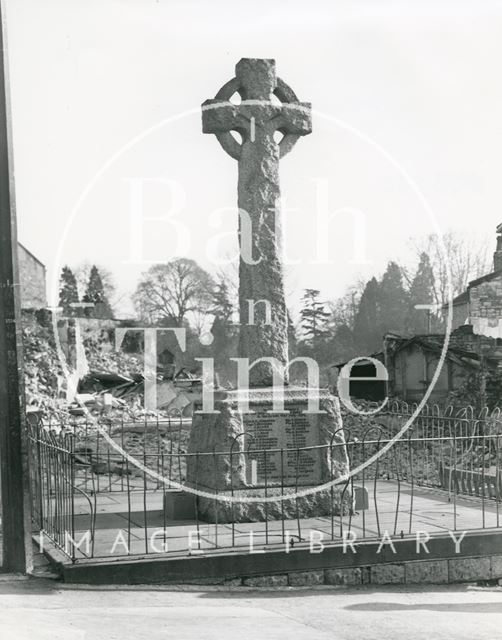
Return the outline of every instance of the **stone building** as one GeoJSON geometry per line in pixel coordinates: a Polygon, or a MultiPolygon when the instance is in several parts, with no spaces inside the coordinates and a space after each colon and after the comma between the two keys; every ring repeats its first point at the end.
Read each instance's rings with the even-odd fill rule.
{"type": "Polygon", "coordinates": [[[445,334],[419,335],[407,338],[391,335],[385,336],[383,357],[389,374],[388,390],[389,395],[399,397],[409,402],[420,402],[431,385],[437,372],[438,376],[431,390],[429,402],[442,403],[469,384],[479,384],[479,376],[493,376],[502,362],[502,351],[501,340],[475,334],[471,325],[464,325],[451,333],[447,351],[441,365],[442,352],[445,339],[445,334]]]}
{"type": "Polygon", "coordinates": [[[471,325],[475,334],[496,338],[502,338],[502,223],[497,226],[497,244],[493,262],[493,271],[470,282],[466,290],[456,297],[452,302],[453,306],[452,328],[455,329],[463,325],[471,325]]]}
{"type": "MultiPolygon", "coordinates": [[[[452,329],[447,350],[428,401],[441,403],[466,390],[471,392],[471,401],[502,402],[502,223],[497,228],[497,243],[493,261],[493,271],[470,282],[466,290],[453,299],[452,329]]],[[[382,351],[371,355],[385,364],[389,377],[385,394],[399,397],[411,402],[419,402],[430,387],[440,363],[445,337],[445,333],[417,335],[409,337],[387,334],[384,338],[382,351]]],[[[371,363],[362,361],[353,368],[352,376],[356,379],[350,386],[353,396],[374,400],[382,396],[381,383],[371,381],[374,367],[371,363]],[[371,378],[359,383],[357,377],[371,378]]],[[[339,371],[345,362],[333,366],[339,371]]],[[[447,314],[447,305],[442,311],[447,314]]]]}
{"type": "MultiPolygon", "coordinates": [[[[383,340],[383,350],[370,355],[385,364],[389,378],[383,394],[381,381],[371,379],[377,372],[371,361],[361,360],[352,368],[350,392],[353,397],[379,401],[384,395],[398,397],[410,402],[420,402],[438,374],[429,397],[429,402],[445,403],[464,393],[466,402],[492,405],[496,403],[502,403],[502,223],[497,228],[497,244],[493,262],[493,271],[470,282],[466,290],[453,300],[452,330],[444,360],[441,364],[443,347],[446,337],[444,333],[417,335],[406,337],[388,333],[383,340]]],[[[338,373],[346,362],[333,365],[332,370],[338,373]]]]}
{"type": "MultiPolygon", "coordinates": [[[[502,378],[502,223],[497,228],[497,243],[493,261],[493,271],[470,282],[467,289],[453,299],[452,329],[446,356],[430,397],[431,401],[442,401],[462,389],[471,390],[473,397],[490,402],[490,397],[500,401],[502,394],[499,382],[502,378]]],[[[389,392],[410,401],[419,401],[431,383],[439,362],[445,338],[444,334],[418,335],[409,338],[386,336],[384,342],[385,359],[389,373],[389,392]]],[[[447,314],[447,305],[442,310],[447,314]]]]}
{"type": "MultiPolygon", "coordinates": [[[[499,381],[502,375],[502,223],[497,226],[497,243],[493,259],[493,271],[470,282],[466,290],[453,299],[452,330],[446,355],[430,397],[431,401],[441,401],[462,390],[471,391],[474,398],[479,397],[481,402],[502,397],[499,381]]],[[[409,338],[386,336],[384,342],[385,359],[389,373],[389,392],[410,401],[420,401],[432,380],[438,366],[445,338],[444,334],[419,335],[409,338]]],[[[442,311],[447,312],[446,306],[442,311]]]]}
{"type": "Polygon", "coordinates": [[[46,269],[44,264],[25,247],[20,243],[18,243],[18,252],[19,274],[21,286],[21,305],[22,309],[39,309],[47,307],[46,282],[46,269]]]}
{"type": "MultiPolygon", "coordinates": [[[[442,352],[446,334],[428,334],[405,337],[388,333],[384,338],[382,351],[371,354],[371,358],[381,361],[386,367],[388,374],[388,380],[386,384],[377,378],[375,365],[369,360],[362,359],[353,366],[351,372],[350,395],[355,398],[377,401],[381,401],[387,396],[400,398],[409,402],[420,402],[431,385],[429,402],[442,404],[463,388],[470,381],[475,380],[486,370],[487,375],[493,374],[502,362],[502,341],[474,334],[471,325],[463,325],[451,333],[447,351],[443,360],[442,352]],[[438,376],[432,386],[437,371],[438,376]]],[[[343,362],[332,366],[338,372],[347,363],[343,362]]]]}

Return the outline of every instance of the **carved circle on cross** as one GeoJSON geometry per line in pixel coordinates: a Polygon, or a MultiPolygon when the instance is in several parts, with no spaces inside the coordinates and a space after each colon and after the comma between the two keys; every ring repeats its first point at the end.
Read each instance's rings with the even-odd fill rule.
{"type": "Polygon", "coordinates": [[[237,132],[246,140],[254,141],[245,127],[236,123],[230,127],[225,121],[225,114],[232,113],[232,119],[250,121],[253,130],[255,126],[255,119],[243,113],[243,108],[252,107],[277,110],[267,123],[268,134],[278,131],[284,136],[277,142],[279,149],[279,158],[283,157],[292,149],[299,137],[311,133],[311,105],[299,101],[294,91],[282,79],[275,76],[275,60],[266,60],[242,59],[236,67],[236,76],[221,87],[214,99],[208,100],[202,105],[203,113],[203,129],[205,133],[214,133],[222,147],[233,159],[240,160],[243,145],[231,135],[233,130],[237,132]],[[243,101],[238,106],[231,99],[237,93],[243,101]],[[221,116],[217,113],[221,109],[221,116]]]}
{"type": "MultiPolygon", "coordinates": [[[[242,144],[235,139],[230,132],[217,132],[215,134],[222,148],[233,158],[237,160],[240,158],[242,144]]],[[[302,108],[295,93],[281,78],[277,78],[277,86],[273,93],[282,103],[287,103],[298,104],[298,108],[302,108]]],[[[236,93],[240,93],[241,86],[238,78],[234,78],[223,85],[216,95],[214,100],[230,102],[230,98],[236,93]]],[[[283,137],[279,143],[279,150],[281,158],[285,156],[293,147],[299,138],[299,134],[284,132],[283,137]]],[[[212,108],[218,108],[216,105],[212,108]]]]}

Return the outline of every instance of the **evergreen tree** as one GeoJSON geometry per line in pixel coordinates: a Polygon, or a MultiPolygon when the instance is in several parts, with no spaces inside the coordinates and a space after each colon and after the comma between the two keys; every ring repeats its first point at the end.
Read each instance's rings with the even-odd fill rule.
{"type": "Polygon", "coordinates": [[[407,318],[407,322],[408,330],[413,334],[423,334],[428,332],[428,317],[433,311],[415,309],[415,305],[434,304],[434,275],[429,256],[426,252],[422,252],[416,273],[412,282],[409,293],[409,302],[407,318]]]}
{"type": "Polygon", "coordinates": [[[213,299],[212,307],[209,308],[209,312],[214,316],[211,332],[214,338],[213,342],[208,351],[214,359],[214,369],[221,386],[226,387],[230,383],[235,385],[236,379],[235,363],[230,359],[238,356],[238,327],[232,323],[232,318],[234,310],[234,306],[231,301],[230,292],[227,284],[224,280],[220,280],[216,285],[212,293],[213,299]]]}
{"type": "Polygon", "coordinates": [[[112,309],[105,293],[104,287],[101,275],[96,265],[93,265],[91,269],[85,294],[82,301],[86,303],[91,303],[95,306],[87,309],[86,313],[89,317],[100,318],[113,318],[112,309]]]}
{"type": "Polygon", "coordinates": [[[361,355],[367,355],[382,348],[382,341],[381,326],[379,322],[379,286],[377,280],[373,277],[366,285],[360,299],[359,305],[354,322],[354,338],[361,355]]]}
{"type": "Polygon", "coordinates": [[[313,289],[306,289],[302,298],[303,306],[301,310],[301,323],[304,335],[307,341],[313,345],[320,340],[329,336],[329,331],[327,327],[327,323],[331,314],[325,308],[325,304],[319,301],[320,291],[313,289]]]}
{"type": "Polygon", "coordinates": [[[230,295],[228,286],[224,281],[220,281],[216,286],[213,292],[213,305],[210,311],[215,317],[226,322],[230,322],[231,320],[234,309],[233,305],[230,299],[230,295]]]}
{"type": "Polygon", "coordinates": [[[233,386],[237,381],[235,362],[230,359],[238,356],[238,346],[239,330],[237,325],[233,325],[217,315],[214,320],[212,325],[211,332],[214,338],[213,342],[210,346],[208,352],[214,359],[214,369],[221,386],[226,387],[230,382],[233,386]]]}
{"type": "Polygon", "coordinates": [[[330,357],[331,362],[347,361],[362,354],[357,352],[354,339],[354,334],[350,327],[345,324],[337,326],[334,336],[329,345],[330,357]]]}
{"type": "Polygon", "coordinates": [[[298,344],[295,327],[293,323],[291,315],[288,308],[287,313],[287,325],[288,347],[288,351],[289,359],[293,359],[296,357],[298,350],[298,344]]]}
{"type": "Polygon", "coordinates": [[[76,309],[70,306],[73,303],[78,303],[79,299],[77,283],[74,273],[68,266],[64,266],[60,278],[59,305],[63,310],[64,315],[68,316],[75,315],[76,309]]]}
{"type": "Polygon", "coordinates": [[[378,298],[380,332],[382,336],[386,333],[391,332],[402,334],[406,333],[406,321],[409,304],[409,297],[404,287],[402,271],[400,267],[394,262],[390,261],[379,285],[378,298]]]}

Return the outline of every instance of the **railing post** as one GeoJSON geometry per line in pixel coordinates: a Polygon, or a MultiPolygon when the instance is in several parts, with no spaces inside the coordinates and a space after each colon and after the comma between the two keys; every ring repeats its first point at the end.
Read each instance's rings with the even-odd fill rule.
{"type": "MultiPolygon", "coordinates": [[[[75,487],[76,483],[75,480],[75,456],[74,437],[72,433],[69,438],[69,447],[68,447],[70,462],[70,484],[69,489],[71,493],[70,497],[71,519],[72,540],[75,540],[75,487]]],[[[75,562],[75,546],[72,544],[72,562],[75,562]]]]}
{"type": "Polygon", "coordinates": [[[42,460],[40,436],[41,427],[37,425],[33,431],[36,443],[36,458],[37,492],[37,497],[39,504],[39,521],[37,524],[41,531],[44,527],[44,506],[43,495],[42,472],[42,460]]]}

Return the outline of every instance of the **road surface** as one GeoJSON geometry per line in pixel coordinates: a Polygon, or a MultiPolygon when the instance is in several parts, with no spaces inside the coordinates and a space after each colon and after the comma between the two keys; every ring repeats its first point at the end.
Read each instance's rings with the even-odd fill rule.
{"type": "Polygon", "coordinates": [[[298,639],[323,640],[330,638],[345,640],[380,639],[385,640],[445,639],[494,640],[502,637],[502,587],[459,586],[420,588],[363,587],[350,589],[333,588],[266,590],[185,588],[181,590],[165,587],[72,587],[48,580],[32,579],[17,580],[0,576],[0,639],[7,640],[153,640],[161,639],[240,640],[298,639]]]}

